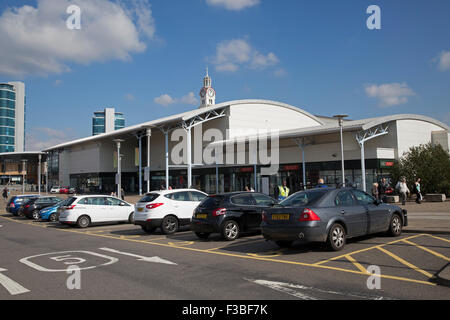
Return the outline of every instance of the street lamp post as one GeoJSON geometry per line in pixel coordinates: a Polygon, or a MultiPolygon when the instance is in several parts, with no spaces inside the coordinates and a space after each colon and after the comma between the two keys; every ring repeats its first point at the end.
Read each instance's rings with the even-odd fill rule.
{"type": "Polygon", "coordinates": [[[117,185],[117,196],[120,200],[121,196],[121,157],[120,152],[121,146],[121,142],[122,142],[126,141],[122,139],[114,139],[113,141],[116,143],[117,147],[117,167],[118,169],[116,181],[117,185]]]}
{"type": "Polygon", "coordinates": [[[38,156],[38,193],[40,197],[41,194],[41,168],[42,156],[40,153],[38,156]]]}
{"type": "Polygon", "coordinates": [[[342,180],[342,184],[344,188],[346,186],[345,181],[345,177],[344,158],[343,137],[343,119],[347,117],[348,117],[348,115],[344,115],[340,114],[342,115],[335,115],[332,117],[338,119],[340,129],[340,133],[341,153],[341,160],[342,180]]]}

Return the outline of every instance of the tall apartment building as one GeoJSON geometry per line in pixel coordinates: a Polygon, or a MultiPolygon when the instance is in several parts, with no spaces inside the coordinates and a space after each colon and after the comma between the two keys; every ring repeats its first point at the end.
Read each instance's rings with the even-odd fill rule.
{"type": "Polygon", "coordinates": [[[25,116],[26,108],[25,85],[23,82],[10,82],[6,83],[0,83],[0,153],[11,152],[25,152],[25,116]]]}
{"type": "Polygon", "coordinates": [[[92,136],[98,135],[103,133],[107,133],[116,130],[121,129],[125,127],[125,119],[123,113],[115,112],[115,108],[105,108],[104,111],[94,112],[94,115],[92,125],[92,136]]]}

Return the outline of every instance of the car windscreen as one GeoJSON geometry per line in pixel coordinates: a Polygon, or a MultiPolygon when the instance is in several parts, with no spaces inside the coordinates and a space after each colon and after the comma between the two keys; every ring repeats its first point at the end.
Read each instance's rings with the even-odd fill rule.
{"type": "Polygon", "coordinates": [[[289,197],[281,202],[280,201],[280,205],[285,206],[306,206],[314,204],[317,201],[324,195],[327,193],[327,190],[316,190],[312,191],[302,191],[294,194],[289,197]]]}
{"type": "Polygon", "coordinates": [[[160,195],[156,193],[149,193],[151,194],[147,194],[138,201],[139,202],[144,202],[144,203],[148,202],[152,202],[156,200],[160,195]]]}
{"type": "Polygon", "coordinates": [[[68,205],[73,202],[73,201],[69,203],[70,200],[74,198],[68,198],[62,201],[57,203],[56,206],[59,207],[65,206],[68,205]]]}
{"type": "Polygon", "coordinates": [[[209,196],[205,198],[204,198],[199,205],[199,207],[206,208],[217,208],[220,204],[223,198],[223,196],[209,196]]]}

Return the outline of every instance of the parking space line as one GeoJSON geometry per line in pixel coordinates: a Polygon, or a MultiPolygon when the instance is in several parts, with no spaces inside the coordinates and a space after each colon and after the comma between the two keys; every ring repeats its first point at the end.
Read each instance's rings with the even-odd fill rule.
{"type": "Polygon", "coordinates": [[[321,265],[326,263],[332,261],[346,257],[348,255],[353,255],[359,253],[364,252],[392,244],[403,241],[405,239],[410,239],[422,236],[425,234],[420,234],[412,236],[401,239],[396,240],[386,243],[366,248],[348,253],[338,256],[328,259],[320,261],[316,263],[313,264],[316,265],[321,265]]]}
{"type": "Polygon", "coordinates": [[[354,265],[362,272],[368,274],[369,274],[366,269],[350,255],[346,255],[345,258],[348,260],[354,265]]]}
{"type": "Polygon", "coordinates": [[[419,248],[432,254],[447,261],[450,261],[450,258],[447,257],[441,254],[430,249],[412,242],[407,240],[404,240],[404,242],[419,248]]]}
{"type": "Polygon", "coordinates": [[[238,242],[221,246],[219,247],[208,249],[206,250],[209,251],[218,250],[218,249],[234,247],[242,245],[246,245],[246,244],[259,242],[264,239],[252,239],[254,240],[242,241],[238,242]]]}
{"type": "Polygon", "coordinates": [[[426,234],[427,236],[440,240],[448,242],[450,242],[450,240],[443,238],[435,236],[430,234],[426,234]]]}
{"type": "MultiPolygon", "coordinates": [[[[249,260],[255,260],[302,266],[338,271],[360,275],[367,276],[367,274],[360,271],[353,270],[315,264],[300,262],[286,260],[282,260],[262,257],[257,257],[241,254],[235,254],[218,251],[208,251],[208,250],[182,246],[170,245],[165,243],[161,243],[134,239],[119,239],[110,235],[98,234],[87,234],[83,232],[66,228],[68,229],[55,229],[57,230],[65,232],[77,233],[83,235],[88,235],[105,238],[153,245],[191,251],[196,252],[220,255],[225,256],[248,259],[249,260]]],[[[421,284],[433,286],[437,284],[427,281],[419,280],[409,278],[380,274],[382,275],[373,275],[381,278],[390,279],[421,284]]],[[[420,234],[413,236],[404,239],[415,238],[424,234],[420,234]]],[[[391,242],[392,243],[401,241],[402,239],[391,242]]],[[[370,250],[379,246],[369,248],[370,250]]],[[[368,250],[358,250],[359,252],[368,250]]],[[[345,255],[354,254],[352,253],[348,253],[345,255]]],[[[4,218],[13,221],[15,220],[4,218]]],[[[19,221],[14,222],[23,223],[19,221]]],[[[337,258],[336,256],[333,260],[337,258]]],[[[330,259],[325,261],[332,260],[330,259]]],[[[385,245],[390,243],[386,243],[385,245]]]]}
{"type": "Polygon", "coordinates": [[[414,270],[423,274],[429,278],[432,278],[433,276],[433,275],[426,271],[421,269],[409,262],[391,252],[381,247],[376,248],[387,254],[399,262],[405,265],[414,270]]]}

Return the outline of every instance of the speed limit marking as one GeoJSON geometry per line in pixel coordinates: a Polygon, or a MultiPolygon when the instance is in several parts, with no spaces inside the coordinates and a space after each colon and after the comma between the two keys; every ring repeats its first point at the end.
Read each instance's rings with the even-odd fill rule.
{"type": "Polygon", "coordinates": [[[77,265],[77,270],[86,270],[93,269],[98,267],[110,265],[115,263],[120,260],[117,258],[93,252],[87,251],[65,251],[63,252],[59,252],[49,253],[31,256],[18,260],[22,263],[30,267],[39,271],[46,272],[67,272],[67,268],[73,265],[77,265]],[[48,257],[49,263],[53,263],[61,264],[66,267],[59,269],[46,268],[30,260],[36,260],[43,257],[48,257]],[[104,260],[103,263],[93,264],[89,261],[89,257],[98,260],[104,260]]]}

